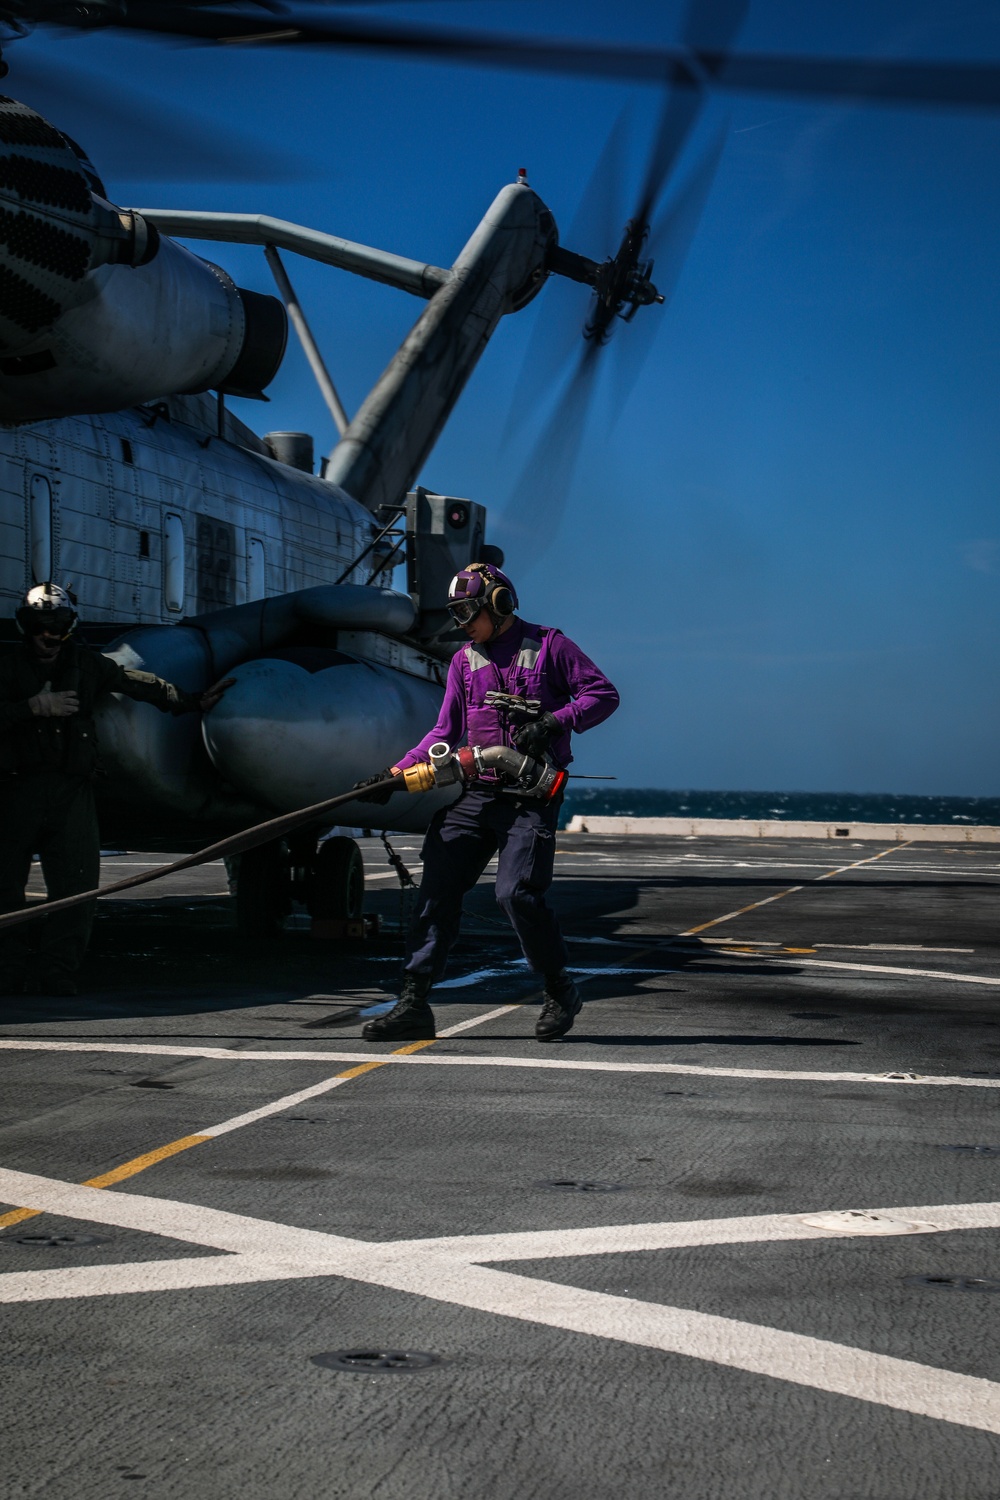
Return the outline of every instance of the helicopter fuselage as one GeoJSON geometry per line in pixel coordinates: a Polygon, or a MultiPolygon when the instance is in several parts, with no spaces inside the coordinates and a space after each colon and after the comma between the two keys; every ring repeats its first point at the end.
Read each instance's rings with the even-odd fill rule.
{"type": "MultiPolygon", "coordinates": [[[[252,642],[222,647],[194,620],[327,588],[342,577],[341,592],[375,593],[384,552],[377,549],[351,568],[375,530],[371,512],[336,486],[270,457],[264,443],[227,413],[223,438],[213,433],[217,405],[208,397],[179,397],[145,408],[99,416],[55,419],[0,431],[0,614],[11,618],[26,589],[38,578],[60,578],[77,595],[86,638],[127,665],[156,672],[191,690],[253,655],[252,642]]],[[[267,734],[257,716],[256,732],[236,736],[248,765],[234,778],[220,753],[209,754],[196,718],[173,719],[124,701],[104,710],[100,727],[105,773],[98,786],[108,823],[123,841],[178,845],[246,822],[295,801],[305,748],[300,745],[291,797],[283,783],[281,755],[292,729],[267,734]]],[[[301,688],[296,724],[318,766],[333,774],[338,791],[385,759],[387,749],[361,732],[353,708],[389,694],[393,710],[376,727],[400,750],[422,733],[440,700],[441,663],[416,645],[371,628],[343,629],[316,615],[287,620],[260,640],[271,675],[282,672],[301,688]],[[324,713],[338,699],[339,714],[324,713]]],[[[405,624],[406,614],[392,618],[394,595],[382,574],[386,629],[405,624]]]]}
{"type": "MultiPolygon", "coordinates": [[[[24,106],[0,98],[0,608],[11,616],[30,584],[51,579],[73,589],[93,640],[124,665],[199,691],[227,673],[237,682],[204,720],[159,716],[145,705],[115,701],[102,710],[98,727],[106,773],[101,789],[106,830],[136,848],[206,844],[216,833],[336,796],[405,752],[436,718],[446,665],[458,641],[442,606],[451,574],[484,554],[484,507],[410,488],[501,317],[529,302],[543,284],[557,231],[551,213],[522,178],[501,190],[450,269],[430,267],[273,220],[119,208],[107,201],[88,163],[59,131],[24,106]],[[169,239],[169,234],[290,243],[303,253],[412,292],[427,305],[316,477],[299,434],[258,437],[224,410],[224,395],[259,395],[280,365],[287,323],[280,300],[235,287],[225,272],[169,239]],[[403,555],[391,528],[405,514],[407,593],[391,589],[392,567],[403,555]]],[[[394,797],[385,810],[361,803],[340,813],[349,822],[406,829],[422,827],[448,794],[394,797]]]]}

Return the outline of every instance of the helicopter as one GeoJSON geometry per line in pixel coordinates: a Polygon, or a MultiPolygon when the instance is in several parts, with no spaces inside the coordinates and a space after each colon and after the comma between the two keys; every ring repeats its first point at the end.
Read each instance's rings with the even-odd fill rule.
{"type": "MultiPolygon", "coordinates": [[[[235,676],[223,710],[200,726],[134,712],[132,703],[115,702],[99,716],[104,769],[100,799],[105,838],[142,848],[183,847],[336,794],[415,740],[437,713],[447,663],[460,639],[442,603],[450,576],[472,560],[503,561],[487,542],[484,506],[412,486],[425,459],[501,317],[528,305],[552,272],[591,282],[600,325],[662,300],[640,255],[642,233],[632,225],[615,255],[602,264],[559,247],[554,216],[521,174],[499,193],[450,268],[432,266],[285,222],[252,216],[123,210],[110,203],[91,163],[58,129],[26,106],[8,98],[0,102],[0,412],[4,427],[4,538],[0,598],[9,616],[31,582],[60,578],[73,588],[92,640],[122,665],[188,684],[235,676]],[[260,396],[281,366],[290,311],[321,373],[323,366],[294,298],[278,247],[405,290],[427,304],[404,343],[349,425],[325,378],[343,436],[316,477],[310,438],[300,433],[255,434],[226,409],[226,396],[260,396]],[[238,288],[223,270],[181,246],[174,237],[252,239],[264,245],[286,300],[238,288]],[[391,567],[405,550],[408,593],[390,588],[391,567]]],[[[322,889],[326,909],[356,907],[357,861],[343,839],[318,843],[314,828],[291,851],[270,849],[241,863],[236,896],[247,927],[276,922],[282,905],[280,859],[322,889]]],[[[406,830],[425,826],[443,794],[397,795],[386,809],[348,805],[347,821],[406,830]]]]}
{"type": "MultiPolygon", "coordinates": [[[[485,508],[471,499],[428,492],[415,481],[499,320],[528,306],[552,275],[588,286],[591,300],[570,397],[582,411],[601,349],[625,326],[651,317],[670,293],[655,282],[656,205],[710,84],[738,67],[726,49],[744,8],[729,6],[712,53],[686,45],[668,60],[671,81],[636,209],[603,260],[561,243],[555,217],[522,174],[499,193],[450,267],[434,266],[266,216],[121,208],[110,201],[95,165],[53,122],[13,99],[0,104],[0,389],[5,497],[0,592],[8,616],[30,583],[54,577],[74,587],[92,641],[118,661],[196,688],[231,673],[237,684],[200,727],[189,719],[163,721],[124,701],[105,709],[99,728],[106,770],[99,797],[105,840],[144,849],[199,847],[228,832],[338,793],[414,741],[436,714],[447,662],[460,642],[440,604],[451,575],[471,560],[492,560],[485,508]],[[284,250],[408,292],[426,305],[398,352],[348,424],[280,257],[284,250]],[[281,366],[291,319],[342,435],[317,476],[307,434],[256,434],[226,408],[226,397],[261,396],[281,366]],[[275,274],[278,298],[236,287],[223,269],[186,249],[179,239],[259,244],[275,274]],[[391,588],[391,569],[405,556],[407,592],[391,588]]],[[[286,849],[266,848],[240,864],[236,901],[247,931],[278,923],[292,878],[323,908],[353,915],[358,903],[358,851],[313,827],[286,849]]],[[[865,72],[818,72],[827,91],[874,90],[948,100],[959,87],[979,105],[1000,98],[995,69],[985,68],[865,72]]],[[[349,823],[406,830],[424,827],[444,794],[395,797],[384,810],[357,803],[340,814],[349,823]]],[[[170,14],[200,24],[240,9],[178,5],[170,14]]],[[[263,39],[281,43],[268,20],[263,39]]]]}

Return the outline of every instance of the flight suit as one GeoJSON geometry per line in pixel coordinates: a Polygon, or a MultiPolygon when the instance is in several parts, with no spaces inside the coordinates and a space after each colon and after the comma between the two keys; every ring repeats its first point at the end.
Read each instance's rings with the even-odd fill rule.
{"type": "MultiPolygon", "coordinates": [[[[30,641],[0,656],[0,913],[22,908],[33,854],[39,855],[49,899],[54,900],[98,887],[100,868],[100,839],[92,783],[99,767],[94,708],[114,692],[176,714],[198,710],[199,699],[148,673],[130,671],[78,642],[64,642],[54,663],[39,662],[30,641]],[[28,700],[44,689],[77,692],[80,712],[64,718],[44,718],[33,715],[28,700]]],[[[45,980],[73,976],[85,955],[93,920],[93,903],[87,903],[41,922],[0,932],[0,987],[11,991],[26,977],[43,993],[45,980]]]]}
{"type": "MultiPolygon", "coordinates": [[[[553,876],[559,804],[514,797],[498,781],[483,780],[466,789],[457,801],[434,816],[423,845],[421,885],[408,935],[404,974],[439,981],[459,931],[463,899],[476,884],[494,853],[498,855],[495,898],[513,927],[531,970],[549,976],[564,970],[568,954],[556,917],[545,898],[553,876]]],[[[461,647],[450,664],[442,708],[433,730],[397,763],[402,770],[426,758],[431,743],[513,744],[517,725],[486,699],[494,689],[538,700],[543,711],[551,712],[560,728],[549,749],[550,760],[562,767],[572,762],[570,732],[582,732],[604,721],[619,705],[617,689],[579,647],[558,630],[515,619],[511,627],[490,644],[461,647]]]]}

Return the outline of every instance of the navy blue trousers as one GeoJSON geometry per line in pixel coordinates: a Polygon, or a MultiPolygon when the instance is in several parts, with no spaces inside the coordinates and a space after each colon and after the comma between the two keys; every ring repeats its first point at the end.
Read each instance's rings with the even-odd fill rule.
{"type": "Polygon", "coordinates": [[[531,970],[548,975],[564,968],[569,957],[556,918],[544,899],[553,877],[558,805],[522,800],[474,787],[433,817],[422,848],[423,875],[407,940],[405,971],[428,976],[435,982],[443,976],[449,953],[458,935],[464,896],[474,887],[492,856],[497,853],[496,900],[512,924],[531,970]]]}
{"type": "MultiPolygon", "coordinates": [[[[0,912],[19,910],[26,904],[25,893],[33,853],[38,853],[49,899],[56,900],[98,887],[100,876],[100,838],[92,784],[88,780],[53,770],[15,777],[0,785],[0,912]]],[[[0,935],[0,975],[9,982],[29,973],[72,975],[78,970],[88,945],[94,914],[94,903],[86,903],[35,924],[17,927],[0,935]]]]}

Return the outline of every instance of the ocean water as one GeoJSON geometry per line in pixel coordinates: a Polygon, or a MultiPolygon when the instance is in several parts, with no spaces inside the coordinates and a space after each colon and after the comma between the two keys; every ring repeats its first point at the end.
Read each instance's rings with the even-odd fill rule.
{"type": "Polygon", "coordinates": [[[562,827],[576,814],[646,817],[679,817],[760,820],[798,820],[827,822],[858,822],[975,825],[1000,825],[1000,797],[982,798],[881,793],[877,794],[682,790],[575,787],[571,781],[560,819],[562,827]]]}

